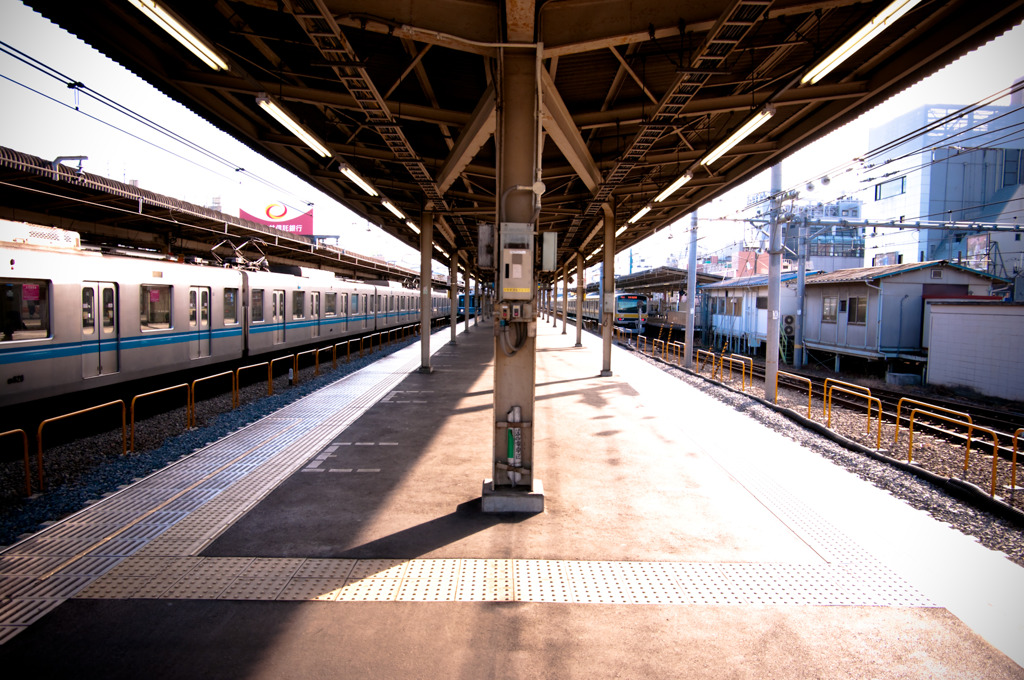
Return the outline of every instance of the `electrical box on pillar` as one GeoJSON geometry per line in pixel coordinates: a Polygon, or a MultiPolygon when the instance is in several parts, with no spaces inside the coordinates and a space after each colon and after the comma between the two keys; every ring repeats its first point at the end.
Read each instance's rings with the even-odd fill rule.
{"type": "Polygon", "coordinates": [[[558,232],[542,232],[542,264],[541,269],[544,271],[554,271],[557,267],[557,244],[558,232]]]}
{"type": "Polygon", "coordinates": [[[498,269],[498,294],[501,301],[531,300],[533,296],[534,240],[533,225],[528,223],[502,223],[500,233],[500,250],[501,256],[498,269]]]}
{"type": "Polygon", "coordinates": [[[482,223],[478,225],[478,243],[477,264],[482,269],[490,270],[494,269],[494,224],[482,223]]]}

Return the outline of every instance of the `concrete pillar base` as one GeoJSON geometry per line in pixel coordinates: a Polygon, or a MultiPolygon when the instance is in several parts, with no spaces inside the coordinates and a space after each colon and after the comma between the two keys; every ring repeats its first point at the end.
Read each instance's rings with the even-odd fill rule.
{"type": "Polygon", "coordinates": [[[535,478],[532,483],[532,489],[528,489],[524,486],[513,488],[506,486],[495,487],[491,478],[483,479],[482,492],[482,512],[501,512],[540,513],[544,512],[544,494],[542,482],[535,478]]]}
{"type": "Polygon", "coordinates": [[[600,377],[609,377],[613,376],[613,372],[609,369],[605,369],[600,372],[600,377]]]}
{"type": "Polygon", "coordinates": [[[419,369],[419,373],[424,374],[429,374],[433,373],[433,367],[429,366],[421,366],[419,369]]]}
{"type": "Polygon", "coordinates": [[[576,343],[574,346],[574,347],[579,348],[583,347],[583,344],[581,343],[576,343]]]}

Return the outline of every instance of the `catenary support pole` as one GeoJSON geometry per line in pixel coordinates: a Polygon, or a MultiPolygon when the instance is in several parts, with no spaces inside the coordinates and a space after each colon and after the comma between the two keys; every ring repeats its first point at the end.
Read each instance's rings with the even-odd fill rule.
{"type": "Polygon", "coordinates": [[[585,294],[584,275],[584,260],[582,252],[577,252],[576,257],[576,336],[575,347],[582,347],[583,311],[583,307],[585,294]]]}
{"type": "Polygon", "coordinates": [[[692,367],[693,362],[692,358],[695,351],[696,299],[697,239],[698,215],[696,211],[691,214],[691,224],[687,276],[687,309],[685,337],[686,350],[684,360],[684,366],[688,368],[692,367]]]}
{"type": "Polygon", "coordinates": [[[781,165],[777,163],[771,169],[771,200],[768,290],[768,308],[764,395],[766,400],[773,400],[779,364],[779,344],[781,269],[782,244],[781,233],[782,224],[780,219],[781,205],[781,165]]]}

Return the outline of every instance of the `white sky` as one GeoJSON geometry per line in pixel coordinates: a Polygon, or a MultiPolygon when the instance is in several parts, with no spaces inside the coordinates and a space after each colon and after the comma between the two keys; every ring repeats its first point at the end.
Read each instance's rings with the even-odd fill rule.
{"type": "MultiPolygon", "coordinates": [[[[236,215],[240,206],[254,212],[275,200],[301,212],[313,204],[317,234],[340,234],[341,246],[363,254],[378,256],[418,269],[417,252],[360,219],[332,199],[230,137],[15,0],[0,0],[0,40],[61,73],[62,79],[55,79],[0,52],[0,145],[47,159],[72,155],[89,156],[82,169],[120,181],[137,180],[142,188],[205,206],[220,196],[223,212],[236,215]],[[76,81],[227,160],[223,165],[151,130],[95,100],[66,87],[66,80],[76,81]],[[234,170],[239,167],[281,188],[272,188],[234,170]]],[[[1019,26],[783,162],[783,187],[799,187],[867,151],[868,128],[927,103],[970,104],[1012,84],[1013,80],[1024,75],[1024,27],[1019,26]]],[[[742,223],[705,220],[716,217],[735,217],[749,195],[770,189],[767,171],[700,211],[701,250],[713,250],[743,237],[742,223]]],[[[654,266],[663,264],[665,253],[683,254],[689,239],[683,235],[690,223],[689,216],[635,247],[635,254],[648,256],[654,266]]],[[[849,184],[837,181],[815,190],[814,200],[825,202],[851,190],[849,184]]]]}

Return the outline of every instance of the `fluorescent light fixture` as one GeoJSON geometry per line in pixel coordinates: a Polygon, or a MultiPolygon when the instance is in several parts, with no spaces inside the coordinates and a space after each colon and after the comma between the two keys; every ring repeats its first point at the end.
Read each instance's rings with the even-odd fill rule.
{"type": "Polygon", "coordinates": [[[367,194],[374,197],[378,196],[378,192],[368,183],[355,172],[351,167],[343,163],[340,166],[340,172],[361,188],[367,194]]]}
{"type": "Polygon", "coordinates": [[[623,225],[617,230],[616,229],[615,235],[616,239],[620,235],[627,230],[629,224],[627,221],[627,223],[623,225]]]}
{"type": "Polygon", "coordinates": [[[700,162],[701,165],[709,165],[713,163],[763,124],[775,114],[775,109],[772,105],[767,105],[756,113],[753,117],[748,120],[728,138],[717,146],[704,158],[700,162]]]}
{"type": "Polygon", "coordinates": [[[627,224],[632,224],[638,221],[652,209],[651,205],[647,204],[642,208],[635,214],[629,219],[627,224]]]}
{"type": "Polygon", "coordinates": [[[279,104],[262,92],[257,98],[258,104],[268,113],[322,157],[331,157],[332,153],[307,130],[290,116],[279,104]]]}
{"type": "Polygon", "coordinates": [[[817,83],[835,68],[918,4],[922,0],[895,0],[852,36],[813,68],[801,78],[801,85],[817,83]]]}
{"type": "Polygon", "coordinates": [[[433,244],[434,249],[436,250],[443,255],[447,257],[448,255],[437,243],[433,244]]]}
{"type": "Polygon", "coordinates": [[[229,70],[227,63],[221,58],[207,42],[193,33],[162,7],[152,0],[129,0],[129,2],[212,69],[217,70],[229,70]]]}
{"type": "Polygon", "coordinates": [[[654,200],[656,202],[661,202],[665,200],[673,194],[677,190],[692,179],[692,174],[688,172],[678,178],[657,196],[654,200]]]}
{"type": "Polygon", "coordinates": [[[593,257],[600,253],[603,247],[599,247],[593,251],[590,255],[589,257],[593,257]]]}
{"type": "Polygon", "coordinates": [[[407,219],[406,224],[414,233],[418,234],[422,233],[419,227],[411,221],[407,219]]]}
{"type": "Polygon", "coordinates": [[[402,212],[387,199],[383,199],[381,202],[383,206],[389,210],[393,214],[403,221],[406,217],[402,212]]]}

